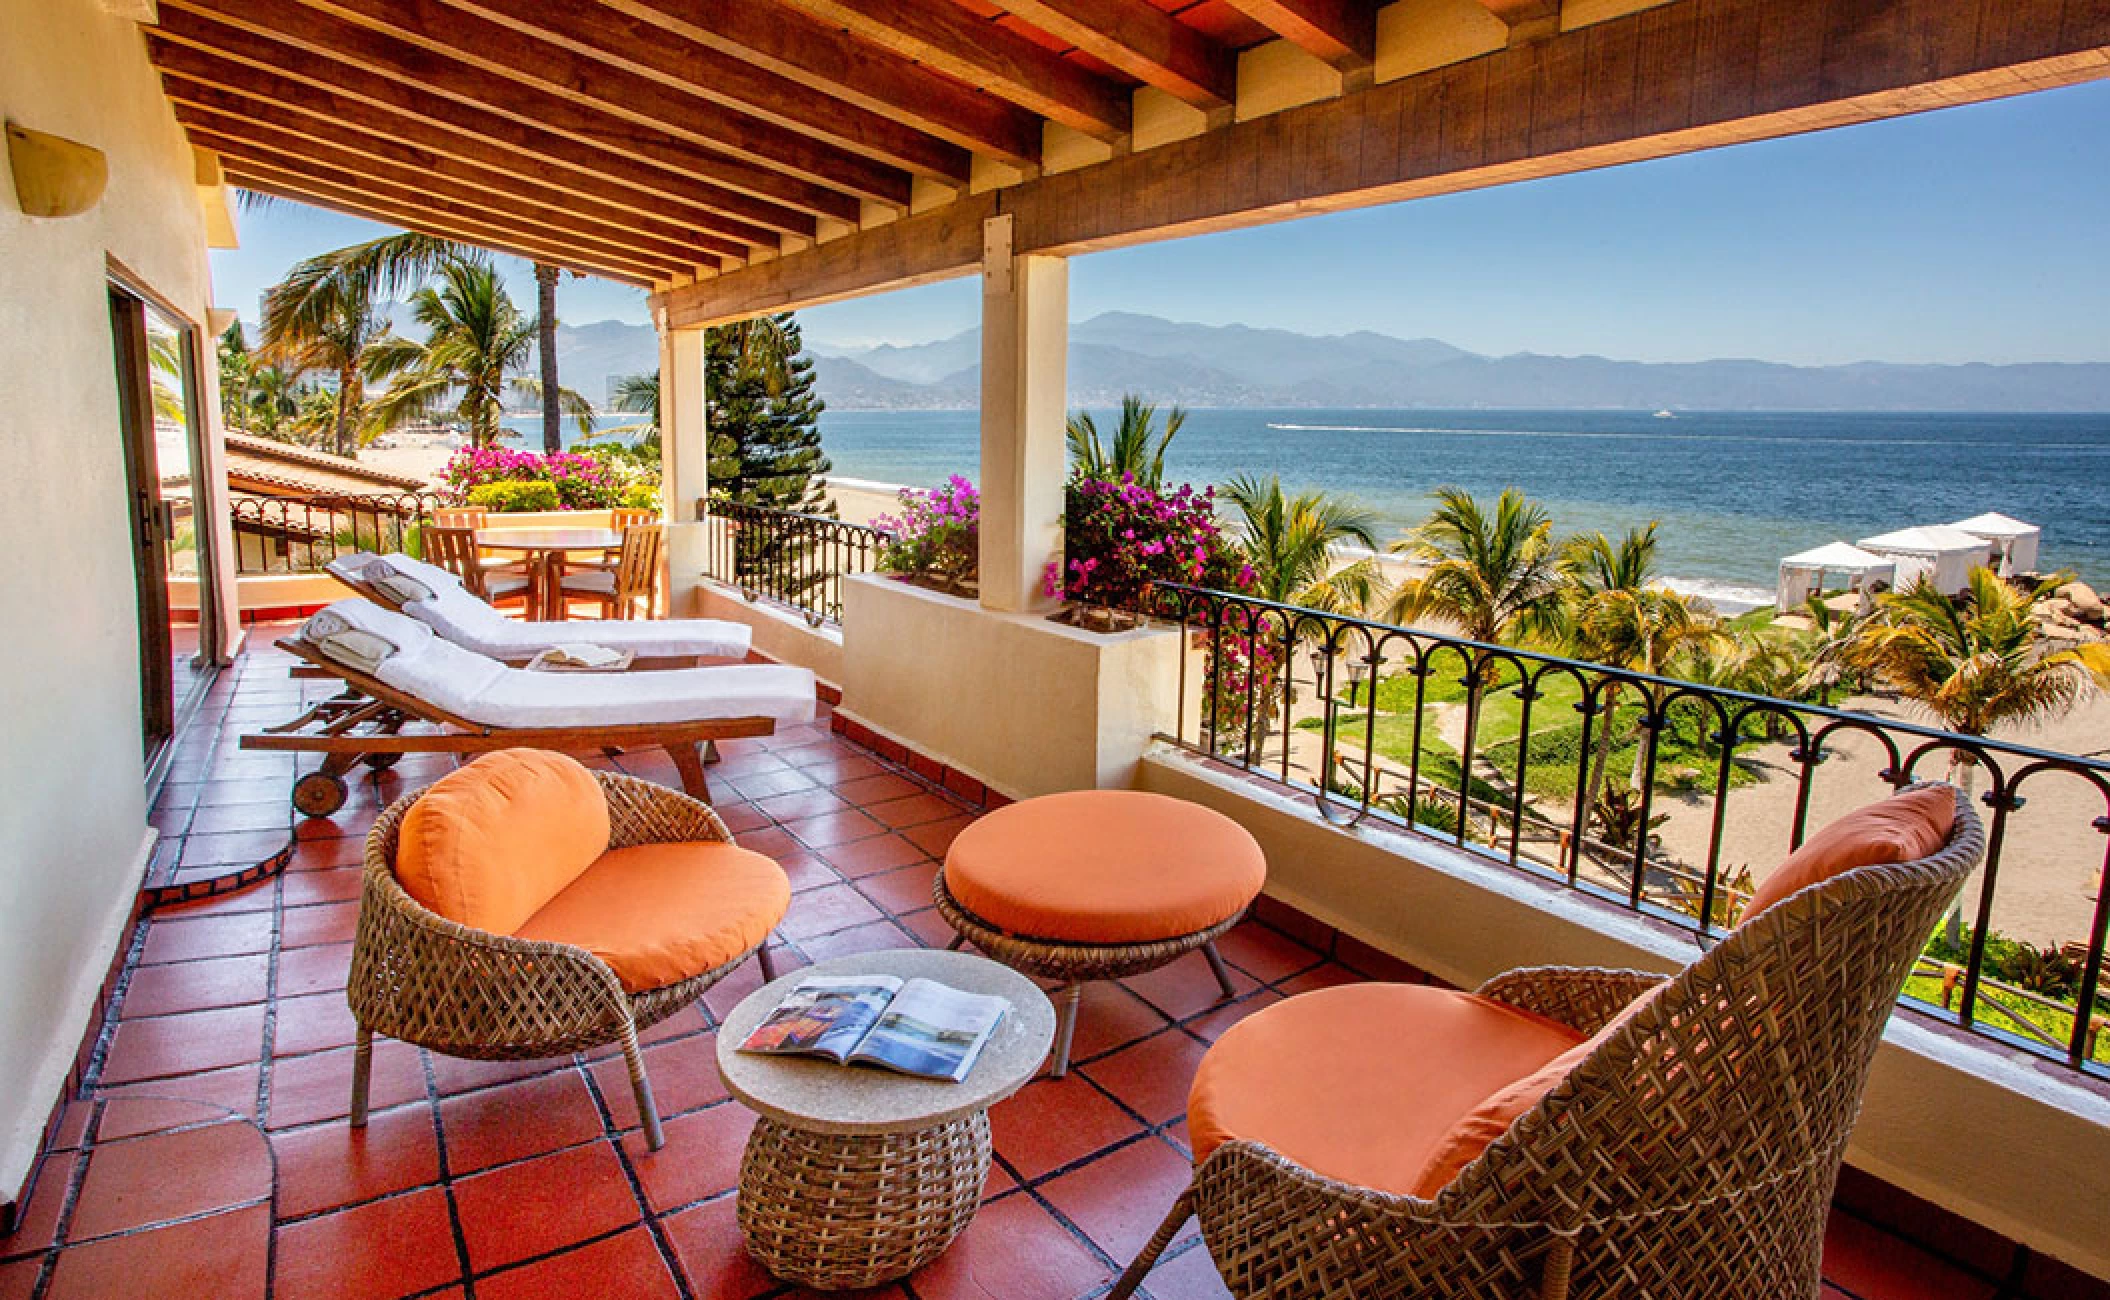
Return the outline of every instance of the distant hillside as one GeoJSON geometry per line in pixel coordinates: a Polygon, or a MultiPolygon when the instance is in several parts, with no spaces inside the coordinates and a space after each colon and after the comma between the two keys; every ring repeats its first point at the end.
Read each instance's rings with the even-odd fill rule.
{"type": "MultiPolygon", "coordinates": [[[[1129,313],[1108,313],[1072,325],[1068,395],[1075,406],[1108,406],[1128,392],[1196,407],[1294,407],[1782,410],[2110,411],[2110,363],[1907,365],[1873,362],[1818,368],[1732,358],[1693,363],[1644,363],[1590,356],[1478,355],[1432,339],[1401,339],[1366,331],[1325,337],[1243,326],[1206,326],[1129,313]]],[[[814,344],[820,393],[836,409],[966,409],[977,405],[980,332],[971,330],[932,343],[842,350],[814,344]]],[[[657,364],[657,344],[649,327],[602,323],[560,327],[559,358],[565,383],[601,404],[611,377],[651,371],[657,364]]]]}

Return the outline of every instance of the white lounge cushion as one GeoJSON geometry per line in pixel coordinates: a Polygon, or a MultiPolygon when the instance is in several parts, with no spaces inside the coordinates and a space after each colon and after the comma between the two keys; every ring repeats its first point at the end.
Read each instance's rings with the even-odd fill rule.
{"type": "Polygon", "coordinates": [[[336,602],[307,619],[299,635],[334,661],[371,675],[387,661],[403,655],[416,655],[436,639],[430,627],[361,599],[350,599],[336,602]]]}
{"type": "Polygon", "coordinates": [[[744,623],[703,619],[677,620],[527,622],[510,619],[466,591],[451,573],[411,557],[394,554],[380,557],[382,562],[432,587],[434,598],[405,606],[404,612],[430,627],[444,639],[495,659],[524,661],[557,644],[582,641],[629,652],[640,658],[745,658],[750,644],[751,631],[744,623]]]}
{"type": "Polygon", "coordinates": [[[615,591],[616,575],[611,571],[596,570],[582,573],[566,573],[561,584],[566,592],[578,591],[591,594],[612,596],[615,591]]]}
{"type": "Polygon", "coordinates": [[[771,665],[734,665],[640,673],[551,673],[512,668],[435,636],[414,652],[390,656],[375,674],[382,682],[458,717],[483,725],[513,728],[590,727],[714,720],[760,716],[788,726],[811,721],[816,710],[814,677],[808,670],[771,665]]]}

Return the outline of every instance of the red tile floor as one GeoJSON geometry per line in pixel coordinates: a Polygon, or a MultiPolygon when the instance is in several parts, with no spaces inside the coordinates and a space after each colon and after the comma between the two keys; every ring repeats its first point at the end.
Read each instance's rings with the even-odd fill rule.
{"type": "MultiPolygon", "coordinates": [[[[789,1294],[742,1254],[732,1192],[750,1116],[721,1090],[712,1064],[714,1019],[758,983],[752,968],[649,1034],[647,1059],[667,1122],[665,1149],[646,1152],[620,1061],[605,1056],[501,1065],[460,1062],[388,1042],[378,1045],[373,1124],[361,1133],[345,1125],[353,1025],[343,999],[365,830],[379,805],[445,770],[442,761],[416,758],[360,785],[337,818],[301,824],[289,871],[245,893],[155,913],[135,937],[90,1087],[67,1107],[18,1231],[0,1241],[0,1300],[102,1296],[356,1298],[422,1296],[510,1300],[533,1296],[750,1297],[789,1294]]],[[[1242,1015],[1299,991],[1363,977],[1273,929],[1249,921],[1221,944],[1241,993],[1226,1006],[1198,956],[1138,979],[1089,989],[1069,1079],[1037,1082],[992,1112],[997,1160],[984,1210],[951,1251],[885,1296],[1064,1300],[1103,1292],[1182,1185],[1188,1161],[1182,1114],[1188,1078],[1208,1042],[1242,1015]]],[[[942,942],[950,935],[929,904],[935,862],[969,814],[943,792],[829,733],[825,723],[727,746],[711,775],[719,811],[744,844],[777,857],[798,891],[780,932],[786,966],[865,950],[942,942]]],[[[213,873],[272,853],[287,841],[290,760],[239,751],[238,733],[286,718],[320,687],[290,681],[284,656],[265,648],[227,670],[185,736],[153,816],[165,836],[155,869],[163,878],[213,873]]],[[[2011,1295],[1994,1279],[1919,1249],[1841,1211],[1827,1243],[1828,1300],[2011,1295]]],[[[1156,1300],[1226,1295],[1191,1230],[1148,1283],[1156,1300]]],[[[623,769],[672,783],[663,755],[623,757],[623,769]]]]}

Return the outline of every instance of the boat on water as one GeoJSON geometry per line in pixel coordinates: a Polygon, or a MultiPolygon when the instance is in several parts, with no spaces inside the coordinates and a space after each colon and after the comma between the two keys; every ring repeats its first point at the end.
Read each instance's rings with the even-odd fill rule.
{"type": "Polygon", "coordinates": [[[1677,417],[1673,412],[1667,409],[1660,409],[1653,414],[1653,418],[1663,420],[1676,419],[1677,417]]]}

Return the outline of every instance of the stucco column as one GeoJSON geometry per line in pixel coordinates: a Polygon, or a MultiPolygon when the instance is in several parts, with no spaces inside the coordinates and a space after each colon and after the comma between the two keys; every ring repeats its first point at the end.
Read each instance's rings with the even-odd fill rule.
{"type": "Polygon", "coordinates": [[[1057,256],[1012,253],[1012,217],[1007,214],[985,221],[982,277],[980,602],[987,609],[1018,612],[1048,603],[1041,590],[1044,568],[1060,558],[1066,448],[1067,260],[1057,256]]]}
{"type": "Polygon", "coordinates": [[[662,504],[666,523],[665,582],[668,612],[675,617],[692,616],[697,608],[697,590],[707,561],[709,524],[697,507],[708,491],[708,430],[705,355],[706,331],[702,328],[668,329],[661,318],[659,333],[660,369],[660,422],[662,454],[662,504]]]}

